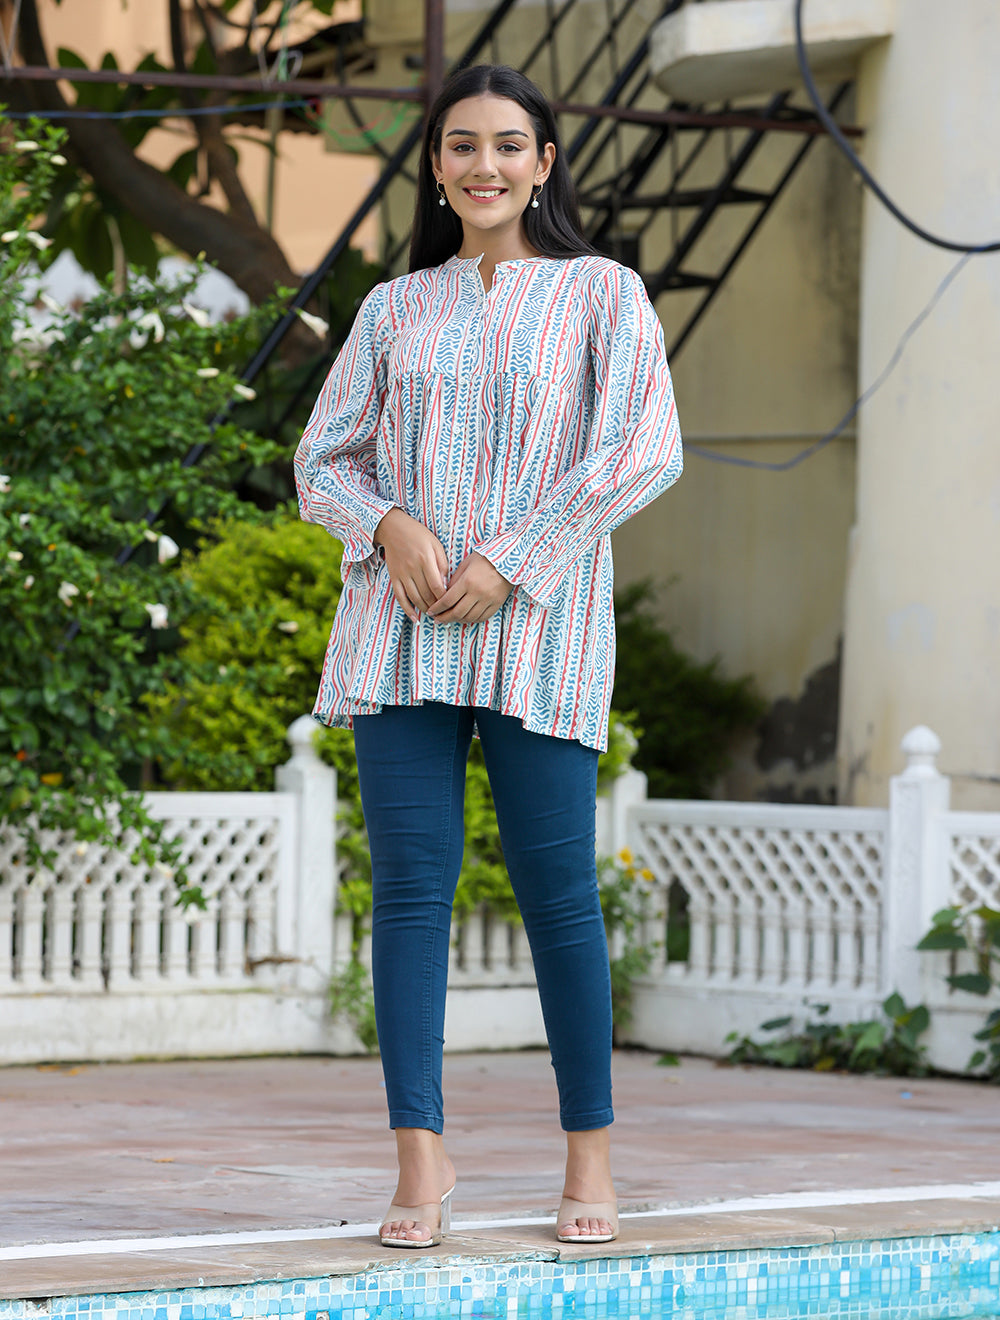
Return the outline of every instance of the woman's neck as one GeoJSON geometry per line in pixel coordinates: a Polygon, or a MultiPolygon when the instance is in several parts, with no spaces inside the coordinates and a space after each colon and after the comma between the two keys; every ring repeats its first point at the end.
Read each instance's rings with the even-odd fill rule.
{"type": "Polygon", "coordinates": [[[515,232],[494,234],[486,231],[466,227],[458,256],[465,259],[478,257],[482,254],[479,270],[486,290],[490,290],[496,266],[502,262],[534,258],[540,255],[528,242],[520,228],[515,232]]]}

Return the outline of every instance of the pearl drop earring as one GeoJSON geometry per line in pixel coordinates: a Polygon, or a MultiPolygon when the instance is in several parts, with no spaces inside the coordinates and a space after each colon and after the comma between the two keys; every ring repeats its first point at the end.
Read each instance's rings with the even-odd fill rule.
{"type": "Polygon", "coordinates": [[[540,183],[537,187],[537,192],[534,192],[530,206],[534,209],[539,209],[539,203],[538,199],[542,191],[542,186],[540,183]]]}
{"type": "Polygon", "coordinates": [[[447,205],[443,184],[441,181],[437,181],[437,188],[439,195],[439,204],[442,208],[447,205]]]}

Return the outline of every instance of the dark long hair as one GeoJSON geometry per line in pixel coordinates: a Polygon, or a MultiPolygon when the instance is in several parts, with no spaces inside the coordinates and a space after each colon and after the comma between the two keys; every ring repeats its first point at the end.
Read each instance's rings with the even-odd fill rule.
{"type": "Polygon", "coordinates": [[[505,65],[477,65],[457,72],[447,81],[428,114],[418,171],[416,206],[410,250],[410,272],[437,266],[458,252],[463,240],[462,222],[450,206],[440,207],[431,157],[440,155],[444,120],[449,109],[460,100],[489,94],[511,100],[525,111],[533,125],[539,156],[548,141],[556,147],[555,163],[538,199],[538,208],[527,207],[522,216],[523,231],[529,244],[543,257],[568,258],[595,253],[582,231],[575,190],[551,108],[541,91],[522,73],[505,65]]]}

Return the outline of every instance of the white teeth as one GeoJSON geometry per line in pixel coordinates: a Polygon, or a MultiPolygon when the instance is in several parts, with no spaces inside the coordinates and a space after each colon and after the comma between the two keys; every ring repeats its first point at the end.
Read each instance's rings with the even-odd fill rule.
{"type": "Polygon", "coordinates": [[[488,198],[496,197],[502,194],[503,189],[484,190],[468,189],[469,194],[475,197],[488,198]]]}

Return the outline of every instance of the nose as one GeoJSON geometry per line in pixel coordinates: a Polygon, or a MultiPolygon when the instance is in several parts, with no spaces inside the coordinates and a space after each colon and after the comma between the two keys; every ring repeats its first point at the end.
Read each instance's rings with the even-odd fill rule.
{"type": "Polygon", "coordinates": [[[476,163],[475,174],[480,177],[493,177],[497,172],[495,156],[492,148],[487,147],[482,150],[476,163]]]}

